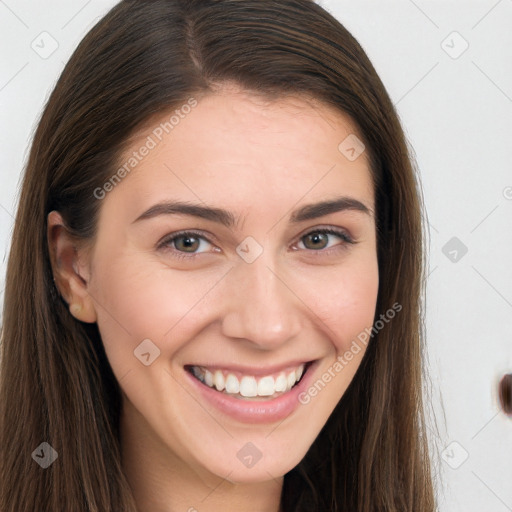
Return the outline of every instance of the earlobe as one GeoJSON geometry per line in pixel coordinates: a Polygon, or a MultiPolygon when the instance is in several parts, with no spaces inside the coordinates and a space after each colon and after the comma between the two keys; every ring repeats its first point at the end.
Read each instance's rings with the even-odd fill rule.
{"type": "Polygon", "coordinates": [[[69,303],[69,309],[71,314],[77,319],[83,322],[90,323],[94,323],[97,319],[93,301],[91,296],[84,286],[84,284],[78,282],[76,277],[72,276],[69,281],[69,284],[73,301],[69,303]]]}
{"type": "Polygon", "coordinates": [[[56,287],[69,306],[70,313],[78,320],[89,323],[96,323],[96,313],[93,300],[88,290],[88,282],[80,275],[79,254],[75,240],[66,227],[61,215],[57,211],[53,211],[48,214],[47,220],[48,224],[47,234],[49,254],[56,287]]]}

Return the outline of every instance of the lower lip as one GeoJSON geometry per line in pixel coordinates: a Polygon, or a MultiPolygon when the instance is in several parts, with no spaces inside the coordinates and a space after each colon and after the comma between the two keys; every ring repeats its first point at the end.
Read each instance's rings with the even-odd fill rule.
{"type": "Polygon", "coordinates": [[[251,423],[266,424],[284,420],[287,417],[300,405],[299,395],[307,388],[317,364],[316,360],[308,368],[299,383],[287,392],[274,399],[253,401],[246,399],[238,399],[209,387],[201,382],[187,371],[185,371],[193,386],[204,400],[213,405],[219,410],[232,418],[245,423],[251,423]]]}

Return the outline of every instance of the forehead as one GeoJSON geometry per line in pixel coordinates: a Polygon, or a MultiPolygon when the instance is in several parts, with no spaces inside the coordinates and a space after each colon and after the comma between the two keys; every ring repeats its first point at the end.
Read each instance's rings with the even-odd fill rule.
{"type": "Polygon", "coordinates": [[[366,151],[355,158],[347,158],[346,142],[362,138],[354,123],[348,115],[317,101],[298,96],[292,96],[271,100],[247,92],[232,90],[221,90],[188,103],[188,108],[177,108],[149,119],[130,140],[120,159],[120,165],[129,171],[108,197],[109,202],[129,202],[131,208],[142,209],[151,202],[176,198],[231,206],[235,209],[246,210],[252,207],[266,209],[269,204],[286,207],[303,199],[304,203],[325,199],[326,195],[355,195],[373,208],[373,186],[366,151]]]}

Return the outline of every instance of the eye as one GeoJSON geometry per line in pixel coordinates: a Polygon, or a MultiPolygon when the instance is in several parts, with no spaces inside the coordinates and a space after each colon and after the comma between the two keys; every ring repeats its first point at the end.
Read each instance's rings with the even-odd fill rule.
{"type": "MultiPolygon", "coordinates": [[[[174,257],[181,258],[193,258],[197,255],[210,252],[217,252],[221,251],[201,233],[193,231],[182,231],[170,235],[166,237],[157,245],[157,249],[172,252],[174,257]]],[[[301,237],[297,245],[298,249],[324,253],[333,250],[346,248],[346,244],[353,244],[357,243],[344,231],[340,229],[330,228],[320,228],[309,232],[301,237]],[[338,243],[335,242],[337,237],[338,243]]]]}
{"type": "Polygon", "coordinates": [[[191,231],[184,232],[175,233],[168,237],[158,244],[158,248],[166,250],[168,249],[176,253],[176,256],[181,257],[186,257],[187,254],[191,256],[200,253],[211,251],[211,247],[215,247],[204,235],[191,231]]]}
{"type": "Polygon", "coordinates": [[[332,228],[324,228],[311,231],[300,238],[299,247],[302,243],[303,247],[298,248],[317,251],[331,248],[334,246],[343,246],[346,244],[354,244],[355,242],[345,231],[332,228]],[[333,242],[333,238],[342,239],[342,243],[337,243],[333,242]]]}

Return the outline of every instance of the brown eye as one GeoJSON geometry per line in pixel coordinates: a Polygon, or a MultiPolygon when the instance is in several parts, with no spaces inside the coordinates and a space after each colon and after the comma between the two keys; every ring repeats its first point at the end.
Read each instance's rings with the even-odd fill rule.
{"type": "Polygon", "coordinates": [[[322,249],[328,246],[328,235],[324,233],[312,233],[303,237],[304,244],[307,249],[322,249]]]}
{"type": "Polygon", "coordinates": [[[186,235],[182,235],[174,238],[174,245],[177,250],[185,252],[195,252],[199,247],[200,243],[199,238],[195,236],[186,235]]]}
{"type": "Polygon", "coordinates": [[[170,235],[157,245],[158,249],[168,251],[175,257],[187,257],[186,255],[193,257],[200,254],[210,252],[216,252],[215,246],[202,234],[186,231],[188,232],[180,232],[170,235]]]}
{"type": "Polygon", "coordinates": [[[312,231],[301,238],[301,243],[305,249],[317,251],[335,246],[343,246],[348,243],[349,244],[355,243],[344,231],[332,229],[321,229],[319,230],[312,231]],[[336,243],[336,238],[342,242],[340,243],[336,243]]]}

